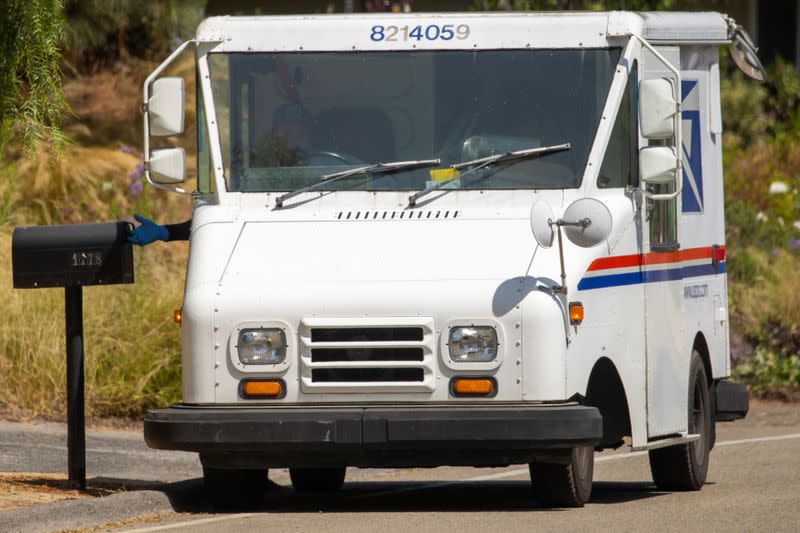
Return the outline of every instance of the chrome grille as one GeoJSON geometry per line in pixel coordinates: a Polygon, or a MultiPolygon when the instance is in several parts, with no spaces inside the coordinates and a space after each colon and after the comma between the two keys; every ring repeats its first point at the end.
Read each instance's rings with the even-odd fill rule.
{"type": "Polygon", "coordinates": [[[363,318],[359,319],[326,319],[312,318],[301,321],[300,335],[301,385],[303,391],[312,392],[346,393],[351,392],[375,392],[430,391],[434,389],[434,348],[435,344],[433,323],[431,319],[406,318],[388,319],[363,318]]]}

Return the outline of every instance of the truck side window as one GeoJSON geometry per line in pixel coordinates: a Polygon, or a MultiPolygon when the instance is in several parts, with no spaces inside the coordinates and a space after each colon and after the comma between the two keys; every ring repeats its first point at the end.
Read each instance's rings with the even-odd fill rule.
{"type": "MultiPolygon", "coordinates": [[[[677,199],[663,201],[647,201],[647,217],[649,221],[651,249],[666,251],[679,249],[677,233],[677,199]]],[[[674,192],[675,188],[674,184],[649,184],[646,189],[653,194],[666,194],[674,192]]],[[[660,140],[652,139],[648,140],[648,146],[674,146],[675,142],[674,138],[660,140]]]]}
{"type": "MultiPolygon", "coordinates": [[[[197,190],[202,193],[213,193],[215,183],[211,173],[211,167],[209,139],[200,84],[197,82],[196,97],[196,102],[197,110],[196,115],[197,119],[197,190]]],[[[199,73],[195,78],[200,79],[199,73]]]]}
{"type": "Polygon", "coordinates": [[[637,90],[638,86],[637,63],[634,61],[613,127],[603,162],[600,169],[597,182],[598,188],[620,188],[628,186],[638,186],[638,135],[637,90]]]}
{"type": "MultiPolygon", "coordinates": [[[[677,199],[663,201],[647,201],[647,215],[649,219],[650,237],[651,249],[672,250],[679,249],[677,234],[677,199]]],[[[666,194],[674,192],[675,188],[674,184],[668,184],[658,185],[652,184],[647,187],[649,192],[656,194],[666,194]]],[[[656,144],[651,141],[651,145],[656,144]]]]}

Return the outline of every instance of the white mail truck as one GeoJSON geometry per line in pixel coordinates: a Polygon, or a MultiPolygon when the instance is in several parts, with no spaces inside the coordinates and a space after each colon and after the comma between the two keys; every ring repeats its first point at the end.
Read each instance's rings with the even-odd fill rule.
{"type": "Polygon", "coordinates": [[[705,483],[716,422],[744,417],[748,407],[746,389],[731,382],[723,190],[719,48],[730,45],[736,62],[754,78],[764,78],[751,41],[735,22],[719,13],[559,13],[382,14],[210,18],[146,80],[144,90],[145,173],[153,186],[193,195],[193,217],[182,316],[182,403],[148,413],[143,431],[150,447],[199,452],[207,486],[218,502],[234,504],[261,499],[268,468],[288,468],[297,491],[335,490],[343,485],[347,467],[404,467],[529,465],[535,497],[548,506],[581,506],[590,498],[595,450],[624,446],[648,451],[654,484],[666,490],[697,490],[705,483]],[[184,80],[160,75],[187,48],[195,54],[197,87],[197,186],[186,190],[185,152],[154,139],[184,131],[184,80]]]}

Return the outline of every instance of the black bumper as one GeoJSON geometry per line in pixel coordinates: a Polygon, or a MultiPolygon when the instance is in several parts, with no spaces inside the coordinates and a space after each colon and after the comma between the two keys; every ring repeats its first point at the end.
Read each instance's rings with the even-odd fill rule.
{"type": "Polygon", "coordinates": [[[263,408],[245,407],[217,408],[179,405],[149,412],[144,421],[144,437],[149,447],[200,452],[204,464],[211,466],[253,466],[278,467],[330,465],[381,466],[487,465],[521,463],[543,455],[554,456],[577,445],[597,444],[602,436],[602,417],[596,408],[570,404],[545,406],[371,407],[279,407],[263,408]]]}
{"type": "Polygon", "coordinates": [[[716,412],[715,417],[715,421],[731,421],[744,418],[749,410],[749,402],[747,390],[745,385],[728,381],[718,381],[714,386],[716,412]]]}

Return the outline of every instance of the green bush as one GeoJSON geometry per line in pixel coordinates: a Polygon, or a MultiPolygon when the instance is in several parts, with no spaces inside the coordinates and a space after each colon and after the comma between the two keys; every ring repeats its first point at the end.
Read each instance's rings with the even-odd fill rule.
{"type": "Polygon", "coordinates": [[[800,355],[796,354],[778,353],[759,346],[752,359],[738,366],[734,373],[735,377],[748,383],[752,391],[758,393],[764,393],[777,388],[786,387],[800,388],[800,355]]]}

